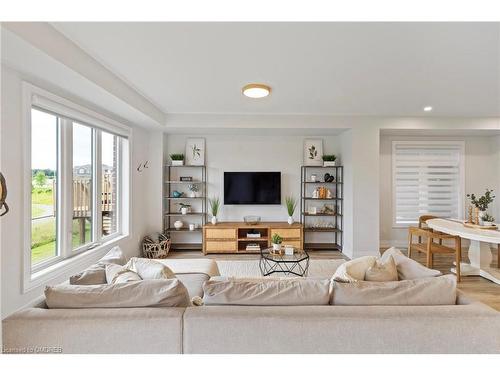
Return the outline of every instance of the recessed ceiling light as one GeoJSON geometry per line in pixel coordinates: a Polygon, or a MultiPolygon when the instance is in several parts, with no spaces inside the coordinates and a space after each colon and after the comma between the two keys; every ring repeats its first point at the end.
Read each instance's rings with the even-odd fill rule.
{"type": "Polygon", "coordinates": [[[261,84],[251,83],[253,84],[248,84],[243,87],[242,90],[243,95],[244,95],[251,98],[262,98],[268,96],[270,93],[271,89],[268,85],[261,84]]]}
{"type": "Polygon", "coordinates": [[[426,112],[429,112],[433,110],[433,107],[431,106],[426,106],[422,109],[426,112]]]}

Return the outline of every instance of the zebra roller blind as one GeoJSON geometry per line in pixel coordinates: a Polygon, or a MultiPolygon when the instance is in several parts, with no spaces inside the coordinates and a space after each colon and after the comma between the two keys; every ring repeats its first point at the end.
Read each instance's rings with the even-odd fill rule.
{"type": "Polygon", "coordinates": [[[463,201],[464,197],[463,190],[464,181],[463,160],[464,142],[393,141],[392,165],[393,179],[393,224],[402,226],[417,223],[419,216],[427,214],[450,218],[461,218],[463,214],[463,201]]]}

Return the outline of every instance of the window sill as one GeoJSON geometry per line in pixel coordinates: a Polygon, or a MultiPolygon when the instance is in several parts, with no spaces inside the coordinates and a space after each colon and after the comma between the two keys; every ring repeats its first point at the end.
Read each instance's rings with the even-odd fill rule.
{"type": "Polygon", "coordinates": [[[25,276],[23,286],[23,293],[26,293],[54,279],[65,276],[69,277],[71,275],[78,272],[87,267],[101,258],[114,246],[116,246],[119,242],[129,238],[129,235],[119,235],[100,245],[92,249],[56,263],[34,273],[25,272],[25,276]]]}

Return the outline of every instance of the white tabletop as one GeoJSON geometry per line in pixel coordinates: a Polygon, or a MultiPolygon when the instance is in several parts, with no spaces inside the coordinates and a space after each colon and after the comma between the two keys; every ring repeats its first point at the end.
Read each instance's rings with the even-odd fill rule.
{"type": "Polygon", "coordinates": [[[433,229],[444,233],[458,236],[462,238],[484,242],[491,243],[500,244],[500,230],[494,230],[470,228],[464,226],[462,222],[458,220],[456,221],[448,219],[429,219],[426,223],[429,227],[433,229]]]}

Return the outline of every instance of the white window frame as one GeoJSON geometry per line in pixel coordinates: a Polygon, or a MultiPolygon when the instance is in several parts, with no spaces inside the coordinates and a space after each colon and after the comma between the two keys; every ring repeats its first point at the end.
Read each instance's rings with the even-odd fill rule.
{"type": "MultiPolygon", "coordinates": [[[[41,285],[45,282],[78,267],[89,260],[102,255],[118,242],[129,237],[131,197],[130,169],[132,132],[130,128],[116,121],[49,92],[23,81],[23,163],[24,167],[23,204],[24,220],[23,243],[23,292],[25,293],[41,285]],[[57,207],[59,221],[67,224],[57,225],[60,254],[34,266],[31,263],[31,185],[32,181],[31,162],[31,108],[40,109],[59,116],[60,121],[74,121],[93,128],[93,174],[97,177],[102,167],[99,159],[102,131],[108,132],[120,137],[118,157],[118,179],[117,232],[106,236],[101,236],[100,206],[95,198],[93,204],[93,242],[73,249],[71,245],[71,225],[68,231],[68,224],[72,215],[72,183],[73,175],[72,164],[67,160],[72,160],[72,126],[61,126],[58,137],[67,141],[59,142],[58,175],[59,182],[57,193],[58,203],[57,207]],[[59,233],[60,228],[65,228],[67,233],[59,233]]],[[[93,178],[94,198],[100,193],[99,178],[93,178]]]]}
{"type": "Polygon", "coordinates": [[[460,191],[459,195],[463,199],[459,199],[458,206],[459,219],[463,218],[465,203],[465,141],[450,141],[428,140],[393,140],[392,143],[391,167],[392,181],[391,189],[392,201],[392,227],[396,229],[399,228],[408,228],[408,227],[418,223],[418,221],[414,223],[397,223],[396,220],[397,213],[396,198],[396,177],[395,168],[396,162],[395,160],[396,156],[396,152],[395,152],[397,145],[413,145],[438,146],[449,145],[458,147],[460,149],[459,154],[459,175],[460,185],[459,187],[460,191]]]}

